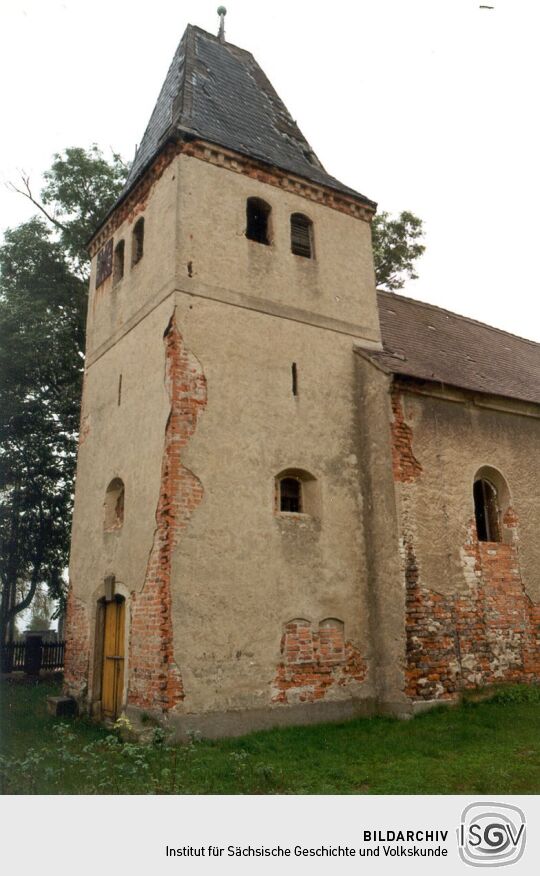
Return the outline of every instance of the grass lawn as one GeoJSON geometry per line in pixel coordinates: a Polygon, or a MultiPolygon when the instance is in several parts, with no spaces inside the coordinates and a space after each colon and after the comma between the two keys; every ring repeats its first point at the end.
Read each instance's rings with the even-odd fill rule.
{"type": "Polygon", "coordinates": [[[258,732],[242,738],[169,746],[158,736],[152,745],[124,743],[117,736],[83,718],[55,719],[46,714],[46,696],[58,693],[58,682],[42,680],[39,684],[4,681],[0,689],[1,721],[0,775],[3,793],[187,793],[196,794],[295,793],[350,794],[523,794],[540,792],[540,689],[526,687],[501,689],[491,701],[468,702],[458,707],[437,709],[406,722],[383,718],[361,719],[341,723],[258,732]]]}

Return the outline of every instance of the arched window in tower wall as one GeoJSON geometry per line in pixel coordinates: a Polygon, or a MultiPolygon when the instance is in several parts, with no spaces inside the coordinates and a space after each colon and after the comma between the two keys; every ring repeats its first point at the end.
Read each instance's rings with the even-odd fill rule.
{"type": "Polygon", "coordinates": [[[299,213],[293,213],[290,218],[291,230],[291,250],[293,254],[310,259],[314,258],[313,235],[313,224],[307,216],[299,213]]]}
{"type": "Polygon", "coordinates": [[[250,240],[266,245],[270,245],[270,218],[271,206],[261,199],[254,197],[247,198],[246,209],[246,237],[250,240]]]}
{"type": "Polygon", "coordinates": [[[144,251],[144,218],[141,217],[136,223],[133,229],[132,238],[132,266],[137,264],[142,259],[144,251]]]}
{"type": "Polygon", "coordinates": [[[308,471],[296,468],[289,468],[280,472],[275,478],[275,513],[282,514],[309,516],[319,520],[321,512],[319,483],[316,478],[308,471]]]}

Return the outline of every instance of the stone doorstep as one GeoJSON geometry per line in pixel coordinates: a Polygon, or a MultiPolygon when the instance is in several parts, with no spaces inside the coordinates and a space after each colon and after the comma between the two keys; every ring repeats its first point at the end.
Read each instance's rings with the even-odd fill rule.
{"type": "Polygon", "coordinates": [[[49,696],[47,699],[47,710],[49,714],[57,717],[72,716],[77,715],[77,704],[74,698],[66,696],[49,696]]]}

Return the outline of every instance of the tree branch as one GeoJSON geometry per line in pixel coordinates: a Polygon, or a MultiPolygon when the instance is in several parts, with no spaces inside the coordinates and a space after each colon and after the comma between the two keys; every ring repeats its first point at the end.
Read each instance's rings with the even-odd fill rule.
{"type": "Polygon", "coordinates": [[[24,188],[24,190],[17,188],[13,182],[8,182],[7,187],[31,201],[45,216],[48,220],[58,228],[63,231],[67,230],[65,225],[60,222],[46,210],[40,202],[35,199],[31,192],[29,175],[25,175],[24,172],[21,172],[21,178],[24,188]]]}
{"type": "Polygon", "coordinates": [[[13,606],[12,608],[8,609],[6,619],[7,623],[18,614],[29,607],[34,597],[38,583],[38,576],[35,572],[31,581],[29,590],[25,597],[18,603],[13,606]]]}

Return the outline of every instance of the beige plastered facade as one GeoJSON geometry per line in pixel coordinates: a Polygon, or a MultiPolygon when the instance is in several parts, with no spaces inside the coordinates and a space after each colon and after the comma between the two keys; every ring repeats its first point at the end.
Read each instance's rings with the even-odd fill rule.
{"type": "MultiPolygon", "coordinates": [[[[127,599],[126,643],[131,641],[131,603],[144,589],[162,487],[165,436],[171,411],[163,337],[173,318],[195,370],[204,375],[207,396],[191,435],[181,450],[181,463],[202,487],[202,497],[175,540],[170,569],[170,601],[174,662],[182,680],[183,696],[168,709],[154,709],[182,734],[195,730],[214,737],[282,723],[301,723],[383,711],[403,715],[413,710],[405,691],[406,615],[403,552],[404,513],[417,534],[418,562],[429,588],[456,591],[465,584],[461,550],[473,512],[471,485],[480,466],[492,465],[505,474],[519,521],[523,578],[532,599],[539,600],[540,511],[524,497],[540,494],[540,482],[528,463],[538,444],[539,413],[535,407],[502,410],[458,395],[407,394],[405,414],[413,425],[414,452],[424,472],[415,484],[396,484],[391,472],[391,378],[357,351],[381,348],[369,222],[295,193],[188,155],[178,153],[111,236],[125,242],[125,273],[116,285],[110,277],[95,289],[96,257],[92,261],[87,330],[87,350],[70,569],[72,595],[87,617],[89,649],[86,683],[72,686],[82,706],[99,715],[96,617],[108,576],[114,576],[117,592],[127,599]],[[311,627],[314,637],[329,618],[339,628],[360,672],[348,670],[315,696],[316,682],[282,681],[287,624],[300,620],[311,627]],[[312,497],[306,514],[281,514],[276,505],[276,476],[289,469],[309,474],[312,497]],[[246,239],[246,199],[260,197],[271,206],[269,247],[246,239]],[[297,257],[290,251],[290,215],[298,211],[313,221],[315,259],[297,257]],[[125,484],[124,525],[112,531],[103,530],[106,487],[117,477],[125,484]],[[132,229],[140,215],[145,219],[144,258],[131,266],[132,229]],[[292,393],[291,363],[297,364],[298,395],[292,393]]],[[[126,649],[123,706],[134,719],[141,710],[129,703],[130,647],[126,649]]]]}

